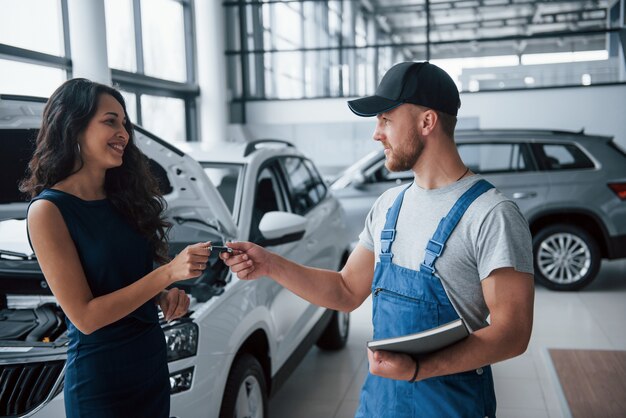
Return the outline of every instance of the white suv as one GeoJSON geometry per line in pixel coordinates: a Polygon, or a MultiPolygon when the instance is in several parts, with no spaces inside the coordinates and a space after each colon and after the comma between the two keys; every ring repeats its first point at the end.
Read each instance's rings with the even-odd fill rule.
{"type": "MultiPolygon", "coordinates": [[[[325,349],[341,349],[346,343],[350,316],[310,304],[268,278],[251,281],[238,281],[216,256],[211,256],[208,269],[199,279],[176,283],[192,296],[189,315],[169,324],[162,322],[167,341],[171,389],[171,415],[183,417],[266,417],[268,397],[277,390],[313,344],[325,349]]],[[[349,245],[340,204],[329,192],[313,164],[287,142],[270,140],[221,146],[214,151],[182,145],[202,160],[202,166],[189,155],[137,126],[135,135],[138,146],[147,156],[168,203],[167,216],[174,225],[170,233],[170,250],[173,255],[190,243],[210,240],[215,244],[233,240],[252,240],[297,262],[321,268],[339,269],[347,257],[349,245]]],[[[65,415],[62,391],[67,342],[64,315],[48,288],[26,239],[24,220],[27,204],[16,188],[31,155],[44,104],[40,99],[0,95],[0,270],[0,416],[61,417],[65,415]]]]}

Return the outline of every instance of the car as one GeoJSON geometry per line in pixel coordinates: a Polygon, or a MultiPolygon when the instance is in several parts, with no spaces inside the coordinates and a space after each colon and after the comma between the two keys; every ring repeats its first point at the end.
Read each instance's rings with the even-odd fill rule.
{"type": "MultiPolygon", "coordinates": [[[[237,279],[213,253],[206,270],[199,278],[176,283],[191,296],[189,314],[168,324],[159,316],[166,338],[171,389],[171,415],[183,417],[202,417],[267,416],[268,398],[277,391],[313,344],[335,351],[345,346],[349,331],[349,315],[310,304],[268,278],[246,281],[237,279]]],[[[341,206],[328,190],[313,164],[288,142],[258,140],[248,143],[222,145],[207,154],[216,157],[202,166],[192,156],[136,125],[135,136],[138,146],[147,157],[168,205],[166,215],[173,226],[168,236],[172,256],[191,243],[209,241],[217,245],[236,240],[251,240],[295,261],[320,268],[337,269],[345,262],[349,247],[341,206]]],[[[27,241],[25,223],[27,203],[16,187],[32,154],[45,99],[0,95],[0,351],[0,416],[65,417],[62,389],[68,339],[63,313],[50,291],[27,241]]]]}
{"type": "MultiPolygon", "coordinates": [[[[541,130],[512,130],[467,130],[457,131],[455,138],[461,158],[472,171],[481,174],[503,193],[515,201],[528,221],[533,238],[533,250],[536,280],[551,290],[578,290],[590,284],[597,275],[602,259],[626,258],[626,154],[611,137],[591,135],[580,132],[541,130]]],[[[385,157],[382,149],[372,152],[346,169],[331,184],[330,188],[341,202],[348,216],[348,230],[354,246],[369,211],[376,199],[387,189],[413,180],[413,172],[389,172],[385,166],[385,157]]]]}

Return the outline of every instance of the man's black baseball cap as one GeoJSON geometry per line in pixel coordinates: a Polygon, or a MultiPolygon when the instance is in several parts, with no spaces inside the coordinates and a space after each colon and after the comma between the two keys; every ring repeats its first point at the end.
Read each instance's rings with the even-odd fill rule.
{"type": "Polygon", "coordinates": [[[376,90],[374,95],[354,100],[348,101],[348,106],[358,116],[370,117],[390,110],[404,103],[410,103],[426,107],[452,115],[456,116],[460,107],[460,99],[457,87],[453,80],[444,70],[428,62],[403,62],[395,65],[387,71],[376,90]]]}

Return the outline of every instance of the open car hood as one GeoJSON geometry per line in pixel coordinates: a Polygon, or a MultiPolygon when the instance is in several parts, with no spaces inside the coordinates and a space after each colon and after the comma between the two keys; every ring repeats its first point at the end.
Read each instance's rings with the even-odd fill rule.
{"type": "MultiPolygon", "coordinates": [[[[200,164],[185,153],[139,126],[135,126],[135,136],[136,142],[141,151],[165,170],[159,177],[167,176],[167,184],[161,181],[161,188],[168,205],[166,215],[175,222],[194,222],[198,227],[209,226],[228,238],[237,237],[237,228],[228,209],[221,196],[204,172],[200,164]]],[[[24,156],[33,151],[34,136],[40,125],[46,99],[12,95],[0,95],[0,148],[9,146],[15,148],[15,143],[9,144],[8,132],[13,132],[13,142],[31,142],[23,146],[21,158],[25,169],[28,158],[24,156]]],[[[11,201],[1,200],[0,205],[0,219],[16,219],[25,218],[27,203],[19,200],[11,201]]],[[[5,167],[16,158],[7,152],[0,152],[0,167],[5,167]]],[[[5,187],[16,188],[17,184],[10,183],[5,187]]]]}
{"type": "Polygon", "coordinates": [[[135,126],[135,138],[138,146],[147,157],[155,161],[166,170],[169,184],[161,187],[168,205],[167,216],[177,222],[190,222],[211,227],[227,237],[232,238],[237,237],[237,228],[227,207],[218,191],[205,173],[200,164],[191,157],[172,145],[157,137],[139,126],[135,126]]]}

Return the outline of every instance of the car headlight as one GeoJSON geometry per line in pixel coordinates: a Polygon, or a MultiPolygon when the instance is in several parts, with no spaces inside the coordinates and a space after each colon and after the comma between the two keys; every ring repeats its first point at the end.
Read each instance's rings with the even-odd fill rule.
{"type": "Polygon", "coordinates": [[[191,322],[183,322],[164,328],[167,350],[167,361],[170,362],[196,355],[198,342],[199,329],[196,323],[189,321],[191,322]]]}

